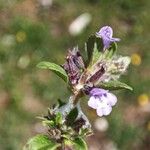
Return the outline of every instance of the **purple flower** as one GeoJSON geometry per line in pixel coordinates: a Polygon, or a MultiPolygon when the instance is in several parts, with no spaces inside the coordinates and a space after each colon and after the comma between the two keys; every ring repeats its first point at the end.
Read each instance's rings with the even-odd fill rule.
{"type": "Polygon", "coordinates": [[[110,114],[112,110],[112,106],[114,106],[115,105],[117,101],[117,97],[113,94],[111,93],[107,90],[102,89],[98,88],[93,88],[90,92],[90,100],[89,98],[88,104],[91,108],[96,109],[97,115],[101,117],[101,116],[105,116],[110,114]]]}
{"type": "Polygon", "coordinates": [[[102,38],[104,46],[104,49],[110,48],[109,47],[112,42],[116,42],[121,40],[119,38],[115,38],[111,37],[113,36],[113,31],[111,27],[109,26],[105,26],[101,28],[99,32],[96,32],[96,36],[102,38]]]}

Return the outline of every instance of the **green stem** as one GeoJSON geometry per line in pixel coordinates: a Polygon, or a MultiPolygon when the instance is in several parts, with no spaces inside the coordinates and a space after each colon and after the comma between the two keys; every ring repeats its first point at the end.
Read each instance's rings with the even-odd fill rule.
{"type": "Polygon", "coordinates": [[[73,101],[73,105],[76,106],[81,96],[81,92],[80,92],[75,95],[74,96],[72,100],[73,101]]]}
{"type": "Polygon", "coordinates": [[[65,144],[63,140],[62,141],[61,146],[62,150],[65,150],[65,144]]]}

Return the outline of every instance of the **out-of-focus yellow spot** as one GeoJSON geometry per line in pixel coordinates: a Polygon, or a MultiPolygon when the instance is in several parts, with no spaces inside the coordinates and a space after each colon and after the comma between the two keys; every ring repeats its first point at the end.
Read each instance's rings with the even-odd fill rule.
{"type": "Polygon", "coordinates": [[[139,54],[135,53],[133,55],[132,53],[131,59],[131,63],[134,65],[139,66],[141,63],[141,56],[139,54]]]}
{"type": "Polygon", "coordinates": [[[149,100],[149,98],[147,94],[141,94],[138,98],[138,102],[140,106],[146,106],[144,105],[148,104],[149,100]]]}
{"type": "Polygon", "coordinates": [[[150,120],[147,125],[147,130],[149,130],[150,132],[150,120]]]}
{"type": "Polygon", "coordinates": [[[20,43],[24,42],[26,39],[26,33],[23,31],[18,31],[16,35],[16,41],[20,43]]]}

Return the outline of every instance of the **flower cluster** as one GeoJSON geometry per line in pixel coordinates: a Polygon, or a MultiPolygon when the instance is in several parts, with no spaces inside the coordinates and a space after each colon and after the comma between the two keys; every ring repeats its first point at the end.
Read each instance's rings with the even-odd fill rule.
{"type": "MultiPolygon", "coordinates": [[[[96,36],[91,40],[95,41],[91,44],[93,44],[93,48],[88,50],[96,53],[96,55],[91,53],[92,57],[89,64],[86,64],[77,47],[72,50],[72,52],[70,49],[67,55],[65,64],[63,66],[68,75],[72,90],[75,95],[78,95],[78,93],[85,93],[85,94],[90,96],[90,98],[88,102],[88,104],[91,108],[96,109],[98,116],[109,115],[112,110],[112,106],[116,105],[117,100],[116,96],[108,91],[102,88],[104,87],[98,86],[102,83],[106,84],[110,82],[111,81],[117,81],[121,74],[125,72],[127,68],[130,63],[130,58],[128,57],[123,57],[119,55],[113,54],[114,50],[111,45],[121,40],[118,38],[113,38],[113,32],[112,28],[108,26],[104,26],[98,31],[100,32],[96,32],[96,36]],[[99,44],[101,40],[99,39],[102,39],[103,48],[100,51],[98,48],[98,44],[99,44]],[[108,56],[111,54],[113,56],[108,56]]],[[[90,40],[89,43],[87,41],[87,45],[88,44],[92,42],[90,40]]]]}

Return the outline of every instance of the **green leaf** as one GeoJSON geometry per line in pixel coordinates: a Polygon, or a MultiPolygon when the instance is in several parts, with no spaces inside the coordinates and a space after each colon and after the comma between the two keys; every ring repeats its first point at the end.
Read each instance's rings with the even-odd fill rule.
{"type": "Polygon", "coordinates": [[[102,52],[103,48],[103,43],[101,38],[98,38],[94,35],[92,35],[92,37],[91,35],[86,43],[86,47],[85,48],[87,52],[88,59],[88,63],[87,61],[88,65],[92,59],[93,55],[94,48],[95,46],[95,42],[97,46],[97,50],[100,52],[98,53],[102,52]]]}
{"type": "Polygon", "coordinates": [[[110,45],[109,49],[106,49],[103,54],[103,58],[108,59],[109,59],[113,57],[113,54],[114,56],[117,50],[117,43],[114,42],[110,45]]]}
{"type": "Polygon", "coordinates": [[[54,128],[55,126],[55,124],[53,120],[46,120],[42,121],[42,122],[44,126],[48,126],[54,128]]]}
{"type": "Polygon", "coordinates": [[[56,123],[56,125],[62,124],[62,116],[60,112],[59,111],[56,115],[55,121],[56,123]]]}
{"type": "Polygon", "coordinates": [[[92,135],[93,134],[93,130],[92,132],[91,128],[80,128],[79,133],[79,135],[83,137],[92,135]]]}
{"type": "Polygon", "coordinates": [[[38,135],[34,137],[29,140],[23,149],[24,150],[56,150],[60,145],[60,144],[55,142],[51,140],[45,135],[38,135]]]}
{"type": "Polygon", "coordinates": [[[76,119],[78,115],[78,110],[75,106],[75,108],[71,110],[69,114],[67,115],[66,120],[66,124],[69,126],[73,124],[76,119]]]}
{"type": "Polygon", "coordinates": [[[58,99],[59,108],[65,105],[67,103],[64,102],[60,99],[58,99]]]}
{"type": "Polygon", "coordinates": [[[110,58],[116,53],[117,49],[117,43],[115,42],[113,42],[108,50],[109,51],[107,55],[108,58],[110,58]]]}
{"type": "Polygon", "coordinates": [[[49,69],[55,73],[66,82],[68,82],[68,77],[65,70],[59,65],[58,65],[54,63],[44,61],[37,64],[38,69],[39,68],[44,69],[49,69]]]}
{"type": "Polygon", "coordinates": [[[98,50],[97,43],[95,41],[94,45],[92,57],[91,60],[92,58],[90,65],[92,65],[97,62],[97,61],[100,57],[102,53],[98,50]]]}
{"type": "Polygon", "coordinates": [[[88,148],[86,142],[85,143],[84,139],[77,137],[79,138],[75,138],[72,142],[74,143],[74,146],[75,150],[88,150],[88,148]]]}
{"type": "Polygon", "coordinates": [[[131,90],[132,92],[133,88],[132,87],[126,84],[116,80],[113,81],[105,82],[100,83],[99,86],[100,87],[106,89],[113,90],[126,89],[131,90]]]}

